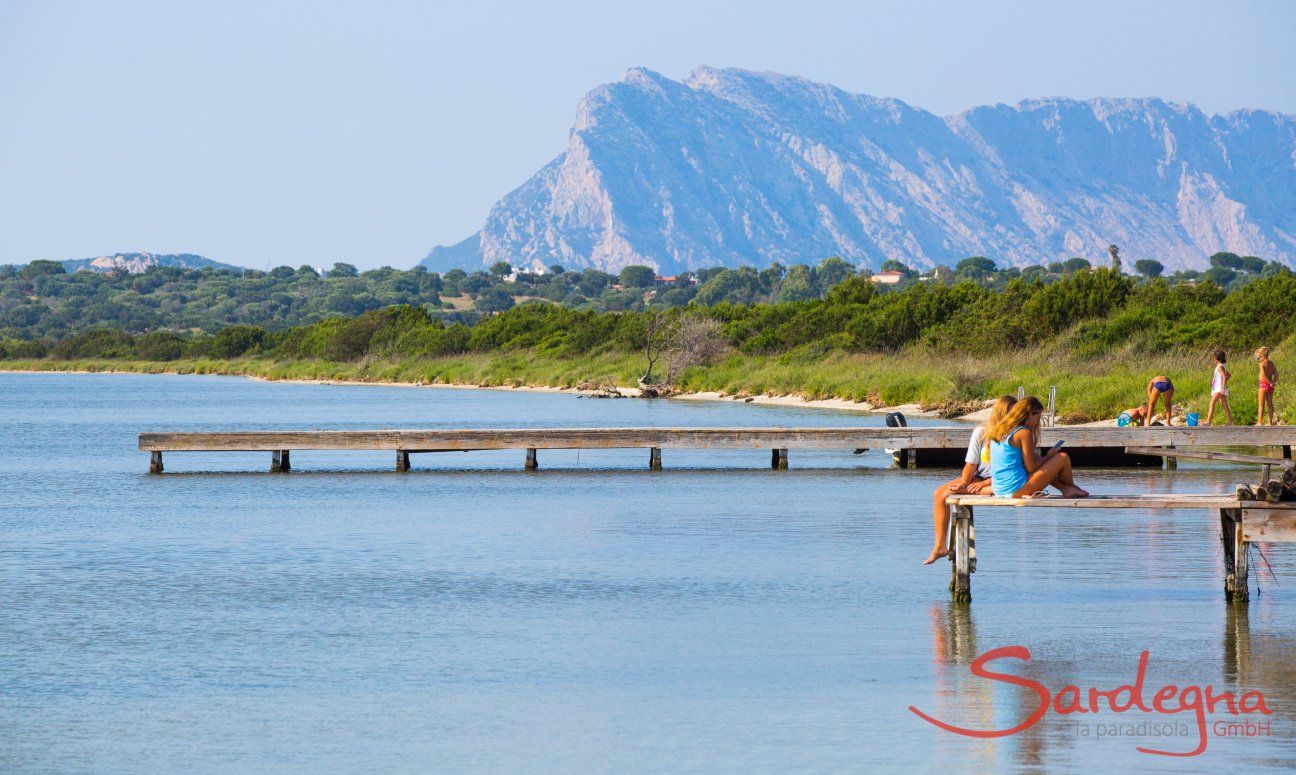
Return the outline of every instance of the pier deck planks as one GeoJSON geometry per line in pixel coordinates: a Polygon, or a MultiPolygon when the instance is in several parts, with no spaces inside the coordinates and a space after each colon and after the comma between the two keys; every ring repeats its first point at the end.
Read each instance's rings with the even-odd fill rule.
{"type": "MultiPolygon", "coordinates": [[[[146,432],[139,435],[140,451],[384,450],[417,452],[423,451],[505,449],[613,449],[617,448],[756,449],[818,448],[823,449],[957,449],[967,446],[973,425],[896,428],[865,427],[799,428],[614,428],[363,430],[247,431],[219,432],[146,432]]],[[[1063,438],[1068,448],[1159,447],[1291,446],[1296,443],[1296,426],[1181,428],[1058,427],[1042,429],[1040,443],[1046,447],[1063,438]]]]}

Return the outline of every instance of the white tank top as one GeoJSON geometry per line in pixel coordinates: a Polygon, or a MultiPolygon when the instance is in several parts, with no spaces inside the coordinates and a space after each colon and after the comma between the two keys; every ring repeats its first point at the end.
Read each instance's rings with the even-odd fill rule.
{"type": "Polygon", "coordinates": [[[1217,364],[1215,368],[1212,380],[1211,389],[1211,394],[1217,394],[1221,393],[1227,396],[1227,390],[1225,387],[1223,369],[1221,365],[1217,364]]]}

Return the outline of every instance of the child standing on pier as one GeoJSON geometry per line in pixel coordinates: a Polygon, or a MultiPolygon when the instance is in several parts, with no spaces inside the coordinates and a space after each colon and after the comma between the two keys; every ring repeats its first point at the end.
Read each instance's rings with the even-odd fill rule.
{"type": "Polygon", "coordinates": [[[995,401],[985,424],[977,426],[973,431],[965,457],[965,463],[961,476],[938,487],[933,495],[935,539],[933,550],[923,564],[929,565],[948,554],[946,542],[950,515],[946,499],[952,494],[978,494],[989,488],[990,469],[989,450],[986,437],[988,427],[1000,421],[1017,401],[1012,395],[1003,395],[995,401]]]}
{"type": "Polygon", "coordinates": [[[1278,378],[1278,370],[1269,358],[1270,348],[1266,346],[1262,346],[1254,353],[1259,363],[1258,394],[1258,411],[1256,425],[1263,425],[1266,410],[1269,416],[1269,425],[1276,425],[1273,396],[1278,378]]]}
{"type": "Polygon", "coordinates": [[[1206,425],[1210,427],[1217,402],[1222,405],[1226,415],[1228,425],[1233,425],[1233,419],[1228,400],[1228,391],[1227,384],[1232,375],[1225,366],[1226,360],[1226,353],[1221,349],[1216,349],[1213,355],[1215,365],[1211,385],[1211,393],[1206,425]]]}
{"type": "Polygon", "coordinates": [[[1159,399],[1164,401],[1165,411],[1165,426],[1172,426],[1172,406],[1174,391],[1174,386],[1170,378],[1164,375],[1157,375],[1150,380],[1147,386],[1147,413],[1144,419],[1144,426],[1147,427],[1151,425],[1155,417],[1157,403],[1159,399]]]}

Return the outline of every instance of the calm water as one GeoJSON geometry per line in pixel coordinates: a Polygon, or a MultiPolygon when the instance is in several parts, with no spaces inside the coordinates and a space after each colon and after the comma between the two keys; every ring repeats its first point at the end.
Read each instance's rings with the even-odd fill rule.
{"type": "MultiPolygon", "coordinates": [[[[0,770],[11,772],[127,771],[744,770],[908,770],[1089,772],[1098,769],[1290,769],[1296,765],[1296,545],[1271,546],[1259,596],[1240,617],[1223,604],[1217,517],[1197,512],[994,510],[978,515],[979,568],[970,610],[948,604],[948,563],[919,566],[930,545],[930,489],[951,473],[889,470],[881,453],[791,452],[791,471],[770,471],[768,452],[664,452],[665,471],[648,472],[646,451],[540,452],[541,472],[523,473],[521,452],[416,455],[410,474],[393,473],[391,453],[293,453],[293,474],[267,475],[269,453],[168,454],[164,476],[149,476],[137,432],[173,429],[634,425],[877,425],[878,417],[744,405],[593,399],[531,393],[272,384],[233,378],[0,374],[0,605],[0,770]],[[1268,737],[1211,738],[1204,756],[1182,761],[1137,753],[1136,745],[1191,750],[1197,737],[1098,739],[1096,725],[1147,720],[1143,715],[1049,716],[1022,734],[979,741],[938,730],[907,710],[911,705],[955,725],[984,729],[1013,727],[1035,708],[1036,694],[969,675],[969,662],[985,650],[1019,643],[1033,652],[1031,663],[995,662],[1056,690],[1069,683],[1106,690],[1133,680],[1140,650],[1151,649],[1146,698],[1166,683],[1262,690],[1273,713],[1268,737]]],[[[1096,492],[1228,491],[1249,469],[1186,467],[1177,472],[1084,471],[1081,482],[1096,492]]]]}

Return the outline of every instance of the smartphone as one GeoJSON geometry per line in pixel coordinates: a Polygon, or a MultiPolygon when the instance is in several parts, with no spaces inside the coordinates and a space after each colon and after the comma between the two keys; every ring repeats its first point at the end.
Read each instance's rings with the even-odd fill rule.
{"type": "Polygon", "coordinates": [[[1060,449],[1064,445],[1065,441],[1063,440],[1059,440],[1052,446],[1046,454],[1050,454],[1060,449]]]}

